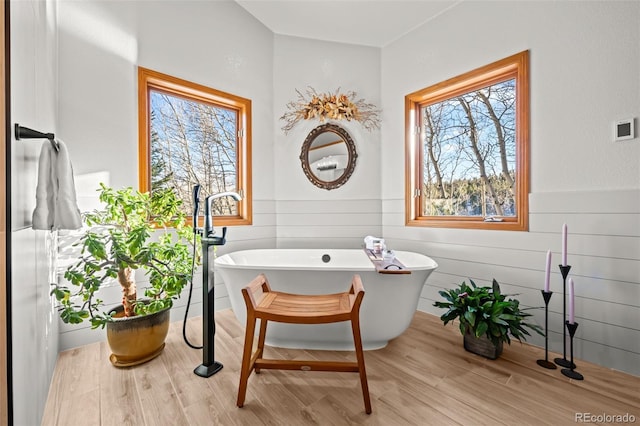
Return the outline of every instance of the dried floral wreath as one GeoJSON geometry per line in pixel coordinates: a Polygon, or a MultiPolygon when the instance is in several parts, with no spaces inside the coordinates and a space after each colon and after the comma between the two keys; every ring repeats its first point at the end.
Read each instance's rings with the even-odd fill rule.
{"type": "Polygon", "coordinates": [[[340,93],[340,88],[333,93],[323,93],[319,94],[312,87],[308,87],[304,94],[296,89],[298,96],[298,100],[287,103],[288,111],[279,118],[287,123],[281,128],[286,135],[294,126],[298,122],[303,119],[308,119],[317,118],[322,122],[326,119],[354,121],[359,121],[368,132],[380,127],[379,110],[372,104],[364,102],[364,99],[352,100],[356,98],[356,93],[352,91],[345,93],[340,93]]]}

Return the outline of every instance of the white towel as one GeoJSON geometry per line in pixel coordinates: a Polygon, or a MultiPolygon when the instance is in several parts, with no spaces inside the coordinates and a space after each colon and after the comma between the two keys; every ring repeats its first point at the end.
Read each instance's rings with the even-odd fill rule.
{"type": "Polygon", "coordinates": [[[55,151],[49,142],[45,142],[42,146],[39,159],[38,172],[38,181],[36,191],[36,207],[33,213],[32,220],[32,229],[51,230],[53,226],[55,203],[54,199],[55,195],[54,190],[54,179],[52,175],[53,169],[52,164],[56,155],[55,151]]]}
{"type": "Polygon", "coordinates": [[[41,150],[39,161],[38,180],[36,192],[36,205],[32,218],[32,229],[49,230],[67,229],[72,230],[81,228],[82,224],[80,212],[77,206],[73,172],[66,145],[61,141],[57,139],[58,151],[48,142],[44,143],[41,150]]]}

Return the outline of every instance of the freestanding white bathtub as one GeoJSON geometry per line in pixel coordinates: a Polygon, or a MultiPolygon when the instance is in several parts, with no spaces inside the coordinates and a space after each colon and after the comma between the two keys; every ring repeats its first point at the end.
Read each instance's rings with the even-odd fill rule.
{"type": "MultiPolygon", "coordinates": [[[[216,259],[214,264],[217,272],[221,275],[229,295],[231,306],[237,318],[244,327],[246,323],[246,311],[241,289],[260,273],[265,274],[273,290],[299,294],[325,294],[342,292],[349,289],[353,275],[361,275],[365,293],[360,312],[361,332],[364,350],[378,349],[387,345],[388,341],[402,334],[408,327],[414,315],[424,283],[432,271],[437,268],[436,262],[425,255],[403,251],[396,251],[396,258],[411,270],[411,274],[379,274],[363,249],[257,249],[228,253],[216,259]]],[[[320,325],[287,324],[270,322],[266,334],[266,344],[270,346],[305,349],[353,350],[353,339],[349,322],[320,325]]]]}

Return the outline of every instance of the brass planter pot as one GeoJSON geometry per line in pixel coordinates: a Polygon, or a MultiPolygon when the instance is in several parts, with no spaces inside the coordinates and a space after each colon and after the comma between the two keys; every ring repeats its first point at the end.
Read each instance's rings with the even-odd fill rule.
{"type": "Polygon", "coordinates": [[[111,311],[115,313],[113,322],[107,323],[107,339],[112,353],[109,358],[112,364],[117,367],[127,367],[137,365],[152,360],[163,351],[170,321],[170,307],[158,312],[148,315],[129,317],[121,317],[124,309],[121,305],[111,311]]]}
{"type": "Polygon", "coordinates": [[[468,351],[481,356],[494,360],[498,358],[503,353],[503,342],[501,341],[496,345],[484,335],[478,338],[473,334],[467,331],[467,332],[464,336],[464,348],[468,351]]]}

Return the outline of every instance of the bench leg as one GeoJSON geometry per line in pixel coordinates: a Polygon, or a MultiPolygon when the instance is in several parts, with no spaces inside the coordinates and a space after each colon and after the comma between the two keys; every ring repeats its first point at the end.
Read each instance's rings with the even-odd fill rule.
{"type": "MultiPolygon", "coordinates": [[[[264,319],[260,319],[260,328],[256,355],[256,359],[263,358],[263,353],[265,342],[265,338],[268,320],[264,319]]],[[[256,367],[255,370],[258,375],[260,373],[260,369],[256,367]]]]}
{"type": "Polygon", "coordinates": [[[240,380],[238,393],[237,404],[238,407],[242,407],[245,399],[248,379],[253,368],[251,364],[253,343],[256,319],[254,315],[247,313],[247,321],[245,333],[245,337],[241,370],[240,380]]]}
{"type": "Polygon", "coordinates": [[[358,314],[356,311],[356,316],[351,318],[351,322],[358,368],[360,378],[366,413],[369,415],[372,411],[365,366],[359,322],[358,314]]]}

